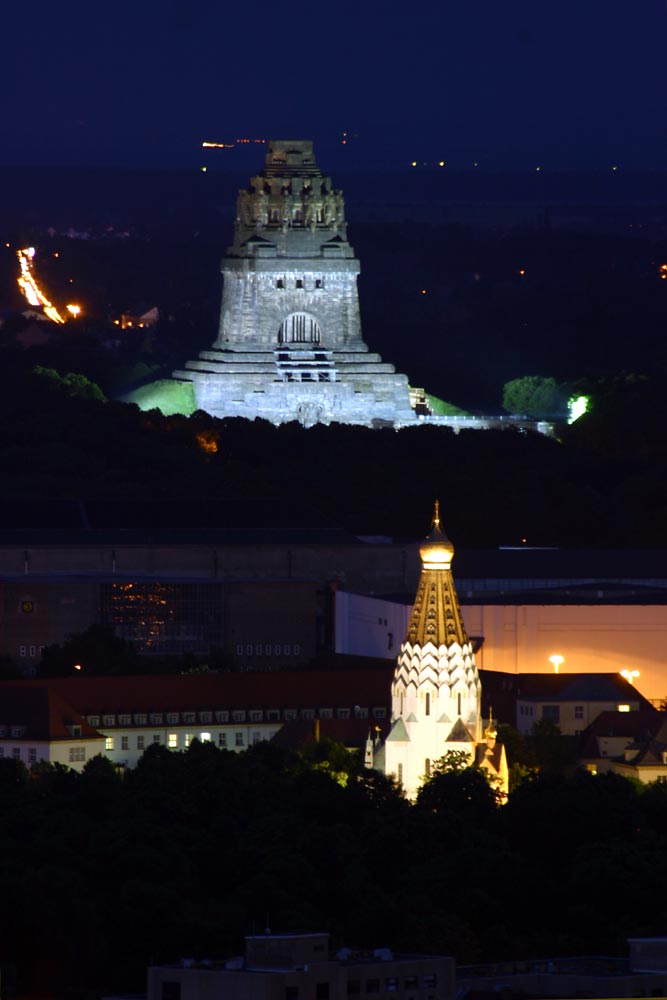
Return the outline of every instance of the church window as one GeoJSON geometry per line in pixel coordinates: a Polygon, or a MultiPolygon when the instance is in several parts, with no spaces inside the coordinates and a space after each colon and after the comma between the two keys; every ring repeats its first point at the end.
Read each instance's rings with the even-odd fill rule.
{"type": "Polygon", "coordinates": [[[426,758],[425,761],[424,773],[426,778],[430,778],[431,774],[431,760],[428,758],[426,758]]]}
{"type": "Polygon", "coordinates": [[[460,692],[457,695],[457,712],[459,716],[462,714],[462,696],[460,692]]]}
{"type": "Polygon", "coordinates": [[[404,705],[404,694],[405,693],[401,692],[399,697],[400,699],[400,703],[399,714],[403,715],[404,705]]]}
{"type": "Polygon", "coordinates": [[[400,763],[398,764],[398,768],[397,779],[399,784],[402,784],[403,780],[403,765],[404,764],[400,763]]]}
{"type": "Polygon", "coordinates": [[[431,698],[430,693],[427,692],[425,695],[425,712],[426,716],[430,715],[431,702],[431,698]]]}

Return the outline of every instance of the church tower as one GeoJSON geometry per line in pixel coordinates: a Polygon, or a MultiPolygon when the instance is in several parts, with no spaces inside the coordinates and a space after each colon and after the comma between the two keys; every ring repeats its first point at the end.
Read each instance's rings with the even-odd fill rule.
{"type": "Polygon", "coordinates": [[[193,382],[197,406],[215,416],[263,417],[275,423],[297,420],[306,426],[334,421],[365,425],[415,422],[406,378],[368,349],[362,338],[357,288],[360,265],[348,241],[343,195],[317,167],[310,140],[274,140],[270,142],[264,168],[238,196],[234,241],[222,263],[223,295],[218,336],[213,344],[173,377],[193,382]]]}
{"type": "Polygon", "coordinates": [[[451,572],[454,547],[440,527],[439,503],[436,502],[432,529],[420,548],[422,570],[406,638],[401,646],[392,683],[392,726],[384,745],[376,756],[374,765],[393,775],[403,787],[408,798],[414,798],[435,763],[449,751],[463,751],[470,764],[476,764],[490,771],[503,793],[507,793],[507,769],[504,748],[496,742],[495,727],[491,719],[483,732],[481,712],[481,685],[471,645],[466,633],[451,572]]]}

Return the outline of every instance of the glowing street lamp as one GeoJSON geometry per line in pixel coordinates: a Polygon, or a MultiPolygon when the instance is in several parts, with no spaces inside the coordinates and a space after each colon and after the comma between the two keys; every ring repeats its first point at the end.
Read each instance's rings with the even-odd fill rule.
{"type": "Polygon", "coordinates": [[[554,667],[554,672],[558,675],[560,666],[564,662],[565,658],[561,655],[557,654],[553,654],[548,658],[554,667]]]}
{"type": "Polygon", "coordinates": [[[640,676],[640,672],[637,670],[623,669],[625,670],[620,671],[620,675],[626,679],[630,685],[634,685],[634,679],[640,676]]]}

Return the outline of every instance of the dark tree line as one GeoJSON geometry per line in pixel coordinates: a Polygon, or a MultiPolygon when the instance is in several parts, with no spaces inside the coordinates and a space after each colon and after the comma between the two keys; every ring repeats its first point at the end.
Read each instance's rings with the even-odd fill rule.
{"type": "Polygon", "coordinates": [[[0,760],[0,889],[5,902],[0,917],[0,960],[6,991],[47,988],[52,992],[141,988],[147,963],[188,957],[211,958],[240,953],[243,935],[271,926],[276,931],[329,929],[335,944],[388,945],[400,950],[454,954],[460,963],[586,953],[624,954],[626,936],[662,933],[667,879],[667,782],[641,787],[614,775],[537,773],[500,806],[479,771],[438,772],[411,806],[388,778],[362,769],[342,747],[323,743],[297,753],[262,743],[238,755],[195,741],[185,754],[152,746],[134,770],[120,776],[105,758],[94,758],[80,775],[61,766],[36,765],[30,773],[15,760],[0,760]]]}

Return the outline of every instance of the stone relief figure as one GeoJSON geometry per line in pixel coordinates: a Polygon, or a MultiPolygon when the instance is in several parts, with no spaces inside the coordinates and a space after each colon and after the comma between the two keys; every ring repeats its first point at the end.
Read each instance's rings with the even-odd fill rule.
{"type": "Polygon", "coordinates": [[[311,427],[318,423],[328,423],[330,421],[323,405],[313,400],[302,400],[297,404],[296,413],[298,422],[305,428],[311,427]]]}
{"type": "Polygon", "coordinates": [[[254,193],[252,196],[253,218],[256,228],[264,228],[268,223],[268,214],[269,200],[267,194],[263,190],[254,193]]]}
{"type": "Polygon", "coordinates": [[[345,223],[345,207],[342,192],[339,191],[335,193],[336,205],[336,214],[335,219],[337,228],[340,228],[345,223]]]}
{"type": "Polygon", "coordinates": [[[282,231],[284,232],[292,225],[294,206],[294,199],[288,189],[285,189],[283,193],[282,203],[281,207],[282,211],[282,231]]]}
{"type": "Polygon", "coordinates": [[[241,224],[245,226],[250,226],[252,223],[252,210],[249,191],[244,190],[240,190],[237,205],[237,224],[241,224]]]}
{"type": "Polygon", "coordinates": [[[336,202],[334,194],[329,193],[324,196],[323,219],[325,225],[332,229],[336,227],[336,202]]]}

